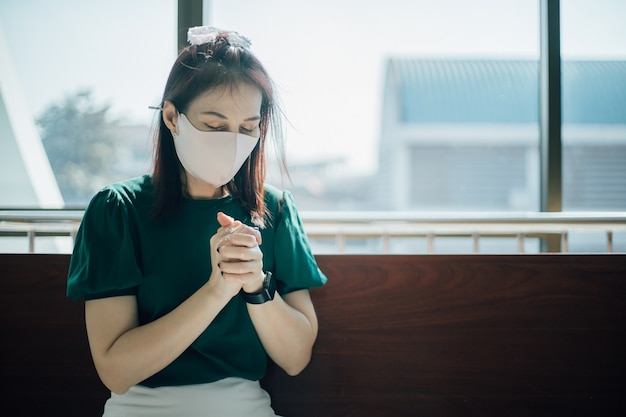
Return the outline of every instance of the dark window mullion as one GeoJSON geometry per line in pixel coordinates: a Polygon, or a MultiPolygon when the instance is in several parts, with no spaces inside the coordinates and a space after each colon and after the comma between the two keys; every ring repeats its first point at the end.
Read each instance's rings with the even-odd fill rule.
{"type": "Polygon", "coordinates": [[[187,39],[187,31],[189,27],[198,26],[203,25],[203,0],[178,0],[177,36],[178,52],[188,44],[187,39]]]}
{"type": "MultiPolygon", "coordinates": [[[[540,0],[540,135],[540,193],[540,211],[545,212],[560,212],[562,208],[562,162],[561,113],[561,71],[560,36],[560,0],[540,0]]],[[[546,239],[542,242],[542,251],[551,252],[560,252],[560,236],[554,236],[546,239]]]]}

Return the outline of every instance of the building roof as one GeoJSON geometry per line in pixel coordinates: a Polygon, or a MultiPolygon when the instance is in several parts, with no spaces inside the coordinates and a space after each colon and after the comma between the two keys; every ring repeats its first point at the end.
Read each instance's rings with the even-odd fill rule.
{"type": "MultiPolygon", "coordinates": [[[[401,123],[537,123],[539,118],[539,62],[535,60],[481,60],[392,58],[388,61],[386,89],[392,88],[399,105],[401,123]]],[[[626,61],[562,61],[562,123],[599,124],[626,124],[626,61]]]]}

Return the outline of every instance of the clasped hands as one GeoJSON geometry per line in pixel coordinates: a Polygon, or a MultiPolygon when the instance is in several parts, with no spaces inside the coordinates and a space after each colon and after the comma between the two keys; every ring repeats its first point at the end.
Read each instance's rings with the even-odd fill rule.
{"type": "Polygon", "coordinates": [[[258,229],[246,225],[219,211],[217,217],[220,227],[210,240],[212,265],[213,270],[208,284],[225,292],[231,297],[235,296],[242,288],[244,292],[252,293],[261,290],[264,278],[263,267],[263,254],[260,249],[261,235],[258,229]]]}

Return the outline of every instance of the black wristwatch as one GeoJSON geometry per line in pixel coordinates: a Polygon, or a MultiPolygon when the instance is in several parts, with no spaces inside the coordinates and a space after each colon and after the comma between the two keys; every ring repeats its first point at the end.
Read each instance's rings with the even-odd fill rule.
{"type": "Polygon", "coordinates": [[[263,282],[263,287],[260,291],[253,293],[247,293],[242,290],[242,294],[246,302],[252,304],[262,304],[266,302],[274,299],[276,288],[275,282],[273,276],[271,272],[267,271],[263,282]]]}

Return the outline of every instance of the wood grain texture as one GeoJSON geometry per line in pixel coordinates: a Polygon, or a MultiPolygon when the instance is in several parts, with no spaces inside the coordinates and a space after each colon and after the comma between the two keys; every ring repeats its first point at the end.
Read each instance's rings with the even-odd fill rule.
{"type": "Polygon", "coordinates": [[[0,349],[0,360],[3,401],[7,410],[14,410],[17,416],[101,416],[104,402],[108,396],[108,391],[98,378],[90,356],[86,335],[83,303],[71,301],[64,296],[70,255],[18,254],[0,254],[0,315],[2,326],[2,341],[0,349]]]}
{"type": "Polygon", "coordinates": [[[319,267],[329,275],[329,284],[312,292],[320,322],[320,331],[313,361],[307,370],[289,384],[281,371],[268,375],[268,383],[290,391],[274,393],[276,410],[293,416],[482,415],[502,416],[515,415],[589,415],[590,411],[614,411],[625,406],[622,399],[626,393],[626,256],[525,255],[333,256],[318,256],[319,267]]]}
{"type": "MultiPolygon", "coordinates": [[[[288,417],[353,416],[626,416],[626,255],[582,255],[544,254],[534,255],[317,255],[319,265],[329,278],[328,285],[311,291],[321,326],[311,363],[298,377],[290,377],[273,365],[263,383],[271,395],[277,412],[288,417]]],[[[108,393],[98,379],[89,354],[84,325],[83,304],[65,299],[65,286],[69,255],[1,254],[0,259],[0,315],[2,322],[0,357],[3,401],[7,408],[16,406],[22,416],[99,416],[108,393]]]]}

